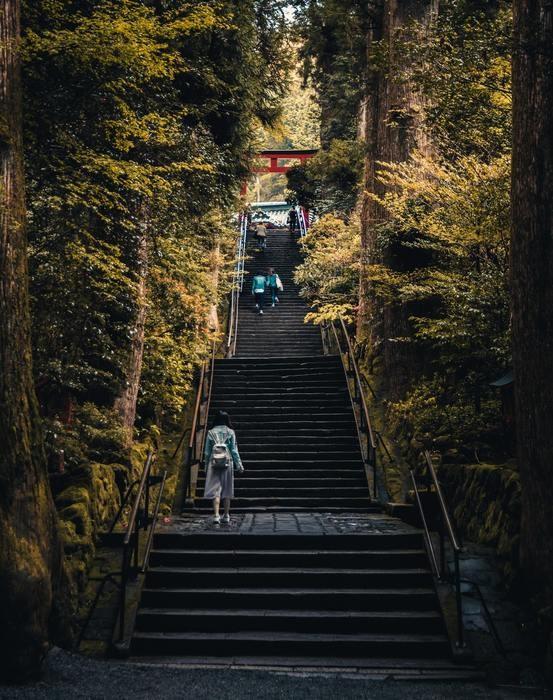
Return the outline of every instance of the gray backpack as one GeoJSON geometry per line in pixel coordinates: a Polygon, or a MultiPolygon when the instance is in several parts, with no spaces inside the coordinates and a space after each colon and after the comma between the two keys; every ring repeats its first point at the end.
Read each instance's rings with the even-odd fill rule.
{"type": "Polygon", "coordinates": [[[229,468],[233,462],[229,449],[225,441],[215,431],[212,433],[215,443],[212,449],[209,464],[214,471],[223,471],[229,468]]]}

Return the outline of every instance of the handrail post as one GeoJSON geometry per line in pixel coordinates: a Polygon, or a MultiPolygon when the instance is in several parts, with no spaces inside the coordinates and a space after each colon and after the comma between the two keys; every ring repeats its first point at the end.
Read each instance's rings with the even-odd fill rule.
{"type": "Polygon", "coordinates": [[[128,568],[129,564],[128,559],[128,548],[126,545],[123,550],[121,581],[119,612],[119,642],[122,642],[124,638],[126,606],[126,589],[128,581],[128,568]]]}
{"type": "Polygon", "coordinates": [[[443,514],[440,514],[439,521],[440,550],[440,556],[441,576],[442,580],[446,578],[446,564],[445,541],[445,524],[443,514]]]}
{"type": "Polygon", "coordinates": [[[147,530],[149,522],[150,493],[150,473],[151,469],[148,469],[148,474],[146,478],[145,489],[145,503],[144,508],[143,529],[147,530]]]}
{"type": "Polygon", "coordinates": [[[460,574],[459,551],[454,549],[455,582],[457,615],[457,628],[458,646],[462,649],[465,645],[464,638],[463,615],[462,601],[461,584],[460,574]]]}
{"type": "Polygon", "coordinates": [[[133,579],[134,577],[134,571],[138,570],[139,560],[139,537],[140,529],[139,522],[137,517],[134,522],[133,548],[134,552],[133,551],[134,557],[134,562],[133,579]]]}

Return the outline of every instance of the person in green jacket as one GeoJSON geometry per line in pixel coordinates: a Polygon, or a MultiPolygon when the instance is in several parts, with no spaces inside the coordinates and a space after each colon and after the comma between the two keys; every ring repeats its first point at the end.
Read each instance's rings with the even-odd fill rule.
{"type": "Polygon", "coordinates": [[[271,295],[272,307],[275,307],[275,303],[279,303],[278,293],[279,291],[279,282],[281,286],[282,284],[278,275],[273,268],[269,268],[267,274],[266,282],[267,288],[271,290],[271,295]]]}
{"type": "Polygon", "coordinates": [[[260,315],[263,315],[263,307],[265,290],[267,285],[266,277],[263,273],[259,272],[253,277],[252,286],[252,293],[254,297],[256,309],[258,310],[260,315]]]}

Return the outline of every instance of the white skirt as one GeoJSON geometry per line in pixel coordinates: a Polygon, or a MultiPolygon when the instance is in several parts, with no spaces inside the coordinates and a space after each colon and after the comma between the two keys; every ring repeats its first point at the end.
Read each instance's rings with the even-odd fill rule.
{"type": "Polygon", "coordinates": [[[208,465],[204,490],[204,498],[212,499],[216,497],[225,498],[234,498],[234,470],[232,465],[224,470],[215,470],[208,465]]]}

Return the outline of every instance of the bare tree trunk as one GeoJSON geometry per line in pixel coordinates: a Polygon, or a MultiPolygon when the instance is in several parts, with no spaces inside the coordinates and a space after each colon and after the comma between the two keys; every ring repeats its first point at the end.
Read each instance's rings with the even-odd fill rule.
{"type": "Polygon", "coordinates": [[[0,674],[9,677],[25,677],[37,672],[47,647],[49,618],[52,606],[52,578],[60,569],[61,553],[57,537],[56,515],[49,487],[38,407],[33,385],[29,310],[21,120],[20,45],[20,9],[18,0],[3,0],[0,4],[0,344],[0,433],[2,440],[0,461],[0,674]]]}
{"type": "Polygon", "coordinates": [[[145,328],[147,301],[148,245],[146,226],[141,233],[138,245],[138,276],[136,301],[137,309],[135,324],[133,330],[129,359],[126,377],[126,384],[121,394],[114,402],[114,407],[120,416],[124,427],[128,431],[129,442],[132,441],[132,433],[136,417],[138,396],[140,385],[144,350],[145,328]]]}
{"type": "Polygon", "coordinates": [[[553,604],[553,267],[553,7],[548,0],[514,0],[515,44],[513,63],[513,145],[512,200],[513,214],[511,260],[513,355],[516,395],[516,420],[518,455],[522,485],[522,512],[521,563],[530,589],[544,597],[546,604],[553,604]]]}

